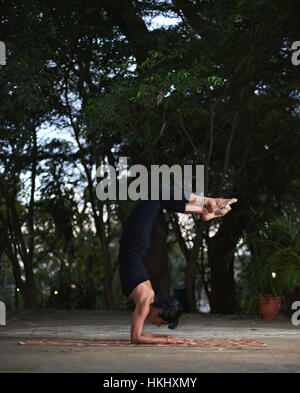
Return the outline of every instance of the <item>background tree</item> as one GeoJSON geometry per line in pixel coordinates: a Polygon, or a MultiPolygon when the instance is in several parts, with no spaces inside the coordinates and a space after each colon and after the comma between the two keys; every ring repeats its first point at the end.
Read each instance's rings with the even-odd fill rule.
{"type": "Polygon", "coordinates": [[[149,169],[154,164],[205,165],[205,194],[209,196],[237,197],[239,202],[225,218],[205,223],[197,217],[183,218],[175,214],[161,214],[153,228],[151,250],[145,261],[156,291],[169,292],[177,278],[170,274],[170,264],[183,263],[188,309],[197,312],[199,299],[204,290],[214,313],[232,313],[237,311],[237,271],[244,268],[238,256],[242,249],[253,257],[262,250],[247,241],[259,223],[268,222],[288,208],[297,211],[299,204],[299,167],[297,157],[299,146],[299,117],[298,68],[291,63],[291,43],[298,39],[297,2],[237,1],[165,1],[145,0],[69,2],[32,0],[28,2],[2,1],[0,35],[7,48],[7,64],[0,69],[1,99],[0,208],[2,261],[9,260],[16,285],[21,291],[25,308],[42,305],[65,307],[103,307],[109,309],[126,307],[119,288],[117,255],[118,241],[122,226],[134,203],[130,201],[101,201],[96,197],[97,169],[103,163],[113,164],[119,177],[119,156],[128,156],[128,165],[143,164],[149,169]],[[178,18],[172,26],[153,28],[149,22],[159,15],[178,18]]]}

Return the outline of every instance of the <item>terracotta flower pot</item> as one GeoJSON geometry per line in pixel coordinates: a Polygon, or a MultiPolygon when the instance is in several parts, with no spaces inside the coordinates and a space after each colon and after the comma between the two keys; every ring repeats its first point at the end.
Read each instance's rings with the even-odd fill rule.
{"type": "Polygon", "coordinates": [[[281,300],[280,296],[279,296],[274,299],[271,295],[267,296],[261,296],[259,299],[259,309],[263,319],[276,319],[279,313],[280,309],[280,300],[281,300]]]}

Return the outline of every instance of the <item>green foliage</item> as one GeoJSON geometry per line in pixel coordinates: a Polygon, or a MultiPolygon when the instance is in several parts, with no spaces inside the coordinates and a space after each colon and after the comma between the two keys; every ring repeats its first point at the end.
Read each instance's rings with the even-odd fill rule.
{"type": "Polygon", "coordinates": [[[258,244],[263,247],[262,251],[259,255],[255,255],[252,261],[247,267],[249,279],[252,284],[251,291],[244,289],[240,301],[240,305],[245,312],[256,309],[258,299],[260,295],[271,295],[274,297],[281,296],[283,297],[293,292],[296,286],[300,281],[300,217],[299,212],[288,212],[290,213],[276,217],[269,223],[258,226],[256,234],[252,234],[248,244],[258,244]]]}
{"type": "Polygon", "coordinates": [[[268,248],[266,261],[260,274],[260,281],[266,280],[266,279],[270,271],[275,272],[278,282],[279,287],[283,293],[291,293],[300,281],[300,217],[299,212],[292,212],[276,218],[270,224],[266,224],[265,227],[266,238],[263,239],[263,242],[268,248]]]}
{"type": "Polygon", "coordinates": [[[174,49],[164,48],[164,51],[149,51],[149,56],[141,65],[143,79],[135,97],[130,98],[133,102],[137,102],[145,104],[159,105],[166,98],[175,94],[179,94],[184,96],[202,93],[204,85],[217,87],[221,85],[222,81],[220,77],[216,76],[207,76],[207,71],[204,66],[198,60],[196,56],[192,62],[185,65],[185,59],[188,55],[189,47],[183,47],[180,49],[174,49]],[[172,70],[167,66],[172,62],[172,70]]]}
{"type": "MultiPolygon", "coordinates": [[[[299,25],[297,3],[261,1],[230,1],[182,2],[182,9],[178,10],[175,2],[154,1],[120,2],[118,13],[113,7],[113,2],[95,2],[86,4],[80,1],[47,3],[33,0],[26,3],[4,1],[1,10],[1,39],[7,46],[7,64],[0,69],[1,106],[0,115],[0,214],[0,249],[7,244],[5,221],[9,219],[10,230],[17,240],[19,235],[12,219],[11,201],[15,208],[26,248],[34,239],[33,267],[40,304],[74,307],[89,305],[94,295],[97,306],[103,305],[105,270],[103,245],[107,245],[113,261],[117,252],[117,242],[123,223],[133,205],[130,201],[96,202],[92,209],[92,197],[97,182],[95,171],[97,164],[107,162],[116,166],[120,155],[127,156],[130,163],[155,164],[203,164],[209,159],[207,184],[209,196],[235,195],[241,204],[236,223],[245,229],[245,239],[258,232],[250,226],[253,220],[270,222],[273,217],[286,211],[286,206],[295,206],[299,190],[299,116],[298,72],[290,61],[290,49],[299,25]],[[163,14],[177,14],[181,20],[173,26],[147,30],[144,18],[163,14]],[[49,298],[48,289],[58,286],[66,289],[63,298],[49,298]],[[96,232],[95,217],[104,219],[105,238],[101,240],[96,232]],[[34,202],[30,205],[33,176],[37,181],[34,202]],[[77,292],[68,290],[71,283],[76,284],[77,292]],[[219,190],[223,168],[225,183],[219,190]],[[48,138],[43,135],[47,127],[48,138]],[[33,231],[29,228],[33,219],[33,231]]],[[[277,292],[271,273],[275,271],[280,291],[290,291],[299,279],[298,271],[299,255],[298,230],[292,222],[286,222],[269,235],[263,227],[265,241],[259,250],[253,249],[251,267],[243,266],[243,288],[239,288],[241,295],[248,297],[256,291],[277,292]]],[[[14,244],[15,255],[20,262],[19,244],[14,244]]],[[[175,268],[171,278],[174,283],[178,272],[175,268]]],[[[25,270],[21,263],[20,272],[25,281],[25,270]]],[[[175,260],[185,262],[180,254],[175,260]]]]}

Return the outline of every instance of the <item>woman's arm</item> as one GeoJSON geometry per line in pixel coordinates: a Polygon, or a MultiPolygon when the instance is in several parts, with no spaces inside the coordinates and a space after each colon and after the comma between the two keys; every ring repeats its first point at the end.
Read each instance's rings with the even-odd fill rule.
{"type": "Polygon", "coordinates": [[[152,337],[166,338],[168,339],[167,343],[171,344],[172,343],[177,343],[192,344],[196,344],[195,340],[193,339],[189,339],[181,338],[176,336],[159,334],[155,334],[144,332],[142,332],[142,336],[148,337],[152,337]]]}
{"type": "Polygon", "coordinates": [[[149,334],[144,335],[142,332],[144,322],[146,318],[149,313],[151,300],[148,296],[143,299],[136,306],[132,317],[131,328],[131,344],[140,344],[157,343],[164,344],[169,343],[168,337],[159,337],[153,336],[149,334]]]}
{"type": "Polygon", "coordinates": [[[174,336],[163,334],[154,334],[146,332],[142,332],[142,336],[155,337],[167,337],[176,338],[178,337],[174,336]]]}
{"type": "Polygon", "coordinates": [[[133,314],[131,328],[131,344],[169,344],[182,343],[191,344],[193,340],[184,339],[177,337],[165,335],[154,335],[150,333],[142,332],[144,322],[149,312],[150,304],[151,301],[149,297],[144,299],[137,304],[133,314]]]}
{"type": "Polygon", "coordinates": [[[142,336],[156,337],[160,336],[158,337],[166,337],[167,335],[154,334],[146,332],[142,332],[142,336]]]}

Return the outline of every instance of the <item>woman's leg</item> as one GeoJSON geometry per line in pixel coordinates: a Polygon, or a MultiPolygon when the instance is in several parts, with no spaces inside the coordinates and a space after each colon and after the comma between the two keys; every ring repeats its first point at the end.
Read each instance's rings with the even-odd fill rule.
{"type": "Polygon", "coordinates": [[[199,196],[195,194],[191,193],[190,196],[189,200],[189,204],[195,204],[200,206],[203,207],[205,199],[207,198],[203,196],[199,196]]]}
{"type": "MultiPolygon", "coordinates": [[[[158,188],[154,194],[157,198],[157,195],[161,207],[169,211],[185,213],[186,205],[189,203],[190,193],[186,192],[186,194],[183,189],[181,189],[159,185],[158,188]]],[[[152,192],[151,196],[153,195],[152,192]]]]}
{"type": "Polygon", "coordinates": [[[202,214],[202,218],[204,221],[208,221],[214,218],[222,217],[230,211],[231,209],[230,205],[237,202],[237,198],[226,199],[220,198],[216,198],[200,197],[195,194],[191,194],[189,202],[186,206],[186,213],[198,214],[202,214]]]}
{"type": "Polygon", "coordinates": [[[203,212],[203,208],[199,205],[192,203],[188,203],[185,208],[185,213],[198,214],[202,214],[203,212]]]}
{"type": "Polygon", "coordinates": [[[212,198],[199,196],[195,194],[191,193],[185,193],[184,190],[180,190],[176,189],[176,193],[173,187],[168,188],[160,185],[157,191],[161,207],[171,211],[184,213],[201,214],[204,221],[208,221],[214,218],[221,217],[228,213],[231,209],[230,205],[237,202],[236,198],[227,199],[219,198],[212,198]],[[169,199],[164,199],[166,197],[169,199]]]}

